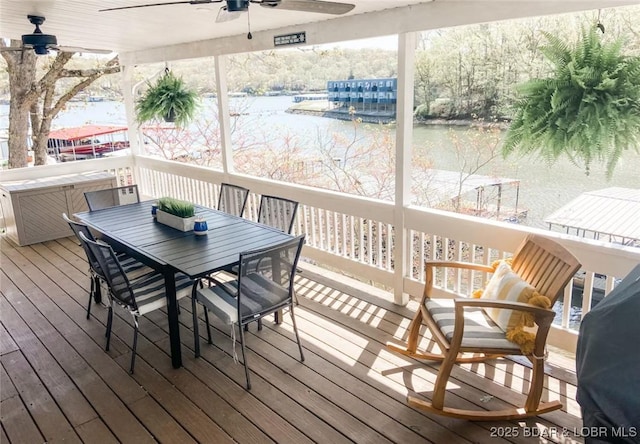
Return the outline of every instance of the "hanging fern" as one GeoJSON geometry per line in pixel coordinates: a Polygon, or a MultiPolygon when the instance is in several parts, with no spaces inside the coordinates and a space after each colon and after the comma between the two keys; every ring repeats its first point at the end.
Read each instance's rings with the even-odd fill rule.
{"type": "Polygon", "coordinates": [[[145,92],[136,105],[137,120],[141,123],[154,120],[160,120],[173,121],[177,126],[184,127],[192,120],[197,108],[197,93],[187,88],[182,78],[175,76],[171,71],[167,70],[165,74],[158,79],[155,84],[148,84],[149,88],[145,92]]]}
{"type": "Polygon", "coordinates": [[[582,30],[582,38],[573,49],[557,37],[544,32],[549,44],[540,49],[554,67],[554,75],[543,79],[533,79],[519,86],[519,97],[514,104],[515,112],[503,146],[503,154],[507,155],[516,151],[523,153],[537,152],[550,163],[565,154],[577,165],[583,164],[588,175],[592,161],[602,161],[606,163],[607,178],[611,177],[618,161],[625,150],[633,149],[638,153],[640,142],[640,57],[623,55],[621,39],[611,43],[604,43],[593,27],[588,31],[582,30]]]}

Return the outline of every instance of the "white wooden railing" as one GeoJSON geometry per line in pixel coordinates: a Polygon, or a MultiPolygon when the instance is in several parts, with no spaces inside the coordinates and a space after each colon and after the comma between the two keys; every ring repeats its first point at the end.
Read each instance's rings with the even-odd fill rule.
{"type": "MultiPolygon", "coordinates": [[[[167,161],[145,156],[135,156],[92,160],[2,172],[1,181],[32,178],[99,170],[116,174],[121,184],[132,180],[138,184],[142,195],[153,198],[168,195],[203,205],[216,206],[220,182],[229,182],[254,190],[249,199],[245,216],[255,220],[261,194],[277,195],[301,202],[294,232],[307,234],[304,258],[348,273],[364,281],[369,281],[391,288],[394,282],[393,248],[399,232],[393,225],[395,208],[394,203],[238,174],[229,174],[203,167],[167,161]]],[[[640,261],[640,249],[615,245],[577,237],[416,206],[403,207],[407,243],[404,247],[407,272],[402,280],[404,292],[414,297],[421,295],[424,279],[424,261],[432,259],[467,260],[487,264],[498,258],[509,256],[529,233],[536,232],[555,239],[569,249],[583,265],[584,276],[583,313],[588,312],[594,292],[595,275],[606,276],[604,292],[608,295],[617,280],[623,277],[640,261]]],[[[478,284],[488,279],[484,274],[449,270],[437,276],[436,287],[440,293],[450,295],[465,294],[471,283],[478,284]]],[[[570,319],[572,287],[572,283],[566,288],[560,324],[553,327],[550,342],[571,351],[575,349],[577,332],[570,319]]]]}

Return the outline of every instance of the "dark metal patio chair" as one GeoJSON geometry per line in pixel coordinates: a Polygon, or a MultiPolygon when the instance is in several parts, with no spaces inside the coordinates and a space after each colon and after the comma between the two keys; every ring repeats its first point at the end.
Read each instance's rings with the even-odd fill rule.
{"type": "MultiPolygon", "coordinates": [[[[290,234],[293,228],[296,214],[299,203],[289,199],[268,195],[262,195],[261,197],[257,221],[262,224],[275,228],[290,234]]],[[[224,271],[233,275],[238,275],[238,264],[225,267],[224,271]]],[[[269,268],[268,258],[262,262],[261,266],[269,268]]],[[[293,295],[296,305],[300,304],[294,290],[293,295]]],[[[261,319],[257,319],[258,325],[258,329],[262,328],[261,319]]],[[[245,330],[248,330],[248,323],[245,323],[245,330]]],[[[276,312],[276,320],[278,315],[276,312]]]]}
{"type": "MultiPolygon", "coordinates": [[[[109,288],[110,301],[107,325],[105,351],[109,350],[110,340],[113,318],[113,302],[121,306],[132,315],[134,322],[134,333],[130,373],[134,371],[137,344],[138,328],[138,318],[152,311],[163,307],[167,305],[166,289],[163,274],[155,271],[133,280],[129,278],[111,246],[100,241],[94,241],[87,238],[84,234],[80,232],[80,237],[87,245],[99,263],[109,288]]],[[[191,287],[193,282],[188,276],[178,273],[175,278],[176,294],[177,299],[191,295],[191,287]]]]}
{"type": "Polygon", "coordinates": [[[140,202],[138,187],[137,185],[128,185],[130,186],[125,186],[106,189],[87,192],[84,193],[85,198],[89,208],[89,211],[93,211],[106,208],[140,202]]]}
{"type": "MultiPolygon", "coordinates": [[[[262,195],[259,208],[258,217],[258,222],[278,229],[286,233],[291,234],[293,227],[299,204],[297,201],[269,195],[262,195]]],[[[299,303],[295,290],[293,294],[296,305],[300,304],[299,303]]]]}
{"type": "Polygon", "coordinates": [[[295,201],[279,197],[267,195],[262,195],[260,203],[257,222],[273,227],[290,234],[293,228],[296,214],[299,203],[295,201]]]}
{"type": "MultiPolygon", "coordinates": [[[[275,228],[290,234],[293,228],[296,214],[299,203],[289,199],[268,195],[262,195],[261,197],[257,221],[262,224],[275,228]]],[[[229,273],[237,275],[239,266],[235,265],[224,270],[229,273]]],[[[261,266],[269,268],[268,258],[262,262],[261,266]]],[[[294,291],[293,295],[297,306],[298,304],[298,299],[294,291]]],[[[261,329],[261,321],[258,319],[258,328],[261,329]]]]}
{"type": "MultiPolygon", "coordinates": [[[[81,232],[88,240],[96,241],[88,226],[69,218],[66,213],[62,213],[63,219],[67,222],[79,241],[87,257],[91,279],[91,286],[87,308],[87,319],[90,318],[91,305],[92,299],[97,302],[101,302],[101,282],[106,282],[106,279],[98,261],[89,247],[80,237],[81,232]]],[[[117,256],[123,268],[129,277],[129,279],[135,279],[153,271],[151,268],[124,253],[117,253],[117,256]]]]}
{"type": "Polygon", "coordinates": [[[235,324],[239,331],[243,362],[245,369],[247,391],[251,389],[250,379],[245,348],[244,326],[265,316],[288,307],[300,353],[301,361],[305,360],[296,324],[293,307],[293,289],[296,267],[304,241],[303,235],[268,248],[240,253],[239,272],[235,281],[224,283],[214,278],[208,278],[212,283],[211,287],[200,288],[196,282],[193,287],[192,303],[195,349],[195,357],[200,356],[197,304],[203,305],[207,330],[208,342],[212,343],[208,313],[209,309],[226,324],[231,325],[231,337],[233,341],[233,354],[235,359],[235,324]],[[266,260],[270,263],[269,269],[261,264],[266,260]]]}
{"type": "Polygon", "coordinates": [[[226,183],[222,183],[221,186],[218,201],[218,210],[235,216],[242,217],[246,204],[249,193],[249,189],[226,183]]]}

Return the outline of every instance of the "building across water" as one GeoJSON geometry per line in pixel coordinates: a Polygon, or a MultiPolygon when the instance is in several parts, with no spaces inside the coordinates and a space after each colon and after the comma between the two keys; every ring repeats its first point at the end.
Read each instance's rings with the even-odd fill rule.
{"type": "Polygon", "coordinates": [[[360,79],[332,80],[327,82],[327,92],[329,103],[329,109],[326,114],[330,117],[346,119],[359,118],[367,122],[384,123],[395,121],[396,115],[397,91],[397,78],[379,78],[377,79],[360,79]]]}

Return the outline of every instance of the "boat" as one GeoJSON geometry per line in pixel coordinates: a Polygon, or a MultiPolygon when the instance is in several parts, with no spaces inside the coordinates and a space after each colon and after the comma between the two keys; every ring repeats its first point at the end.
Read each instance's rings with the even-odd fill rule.
{"type": "Polygon", "coordinates": [[[103,102],[108,100],[107,97],[103,96],[90,95],[87,99],[88,102],[103,102]]]}
{"type": "Polygon", "coordinates": [[[49,155],[54,156],[57,160],[62,162],[101,157],[129,148],[130,146],[127,133],[128,128],[125,126],[111,125],[85,125],[78,127],[58,129],[50,132],[47,144],[49,155]]]}

